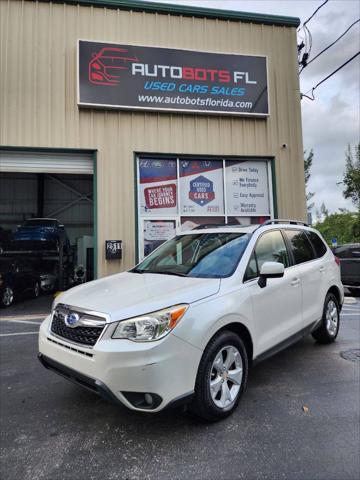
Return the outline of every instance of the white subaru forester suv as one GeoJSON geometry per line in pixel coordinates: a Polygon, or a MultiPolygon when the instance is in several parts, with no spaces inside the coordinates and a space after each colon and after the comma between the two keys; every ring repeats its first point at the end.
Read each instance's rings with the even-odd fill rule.
{"type": "Polygon", "coordinates": [[[131,270],[75,287],[56,298],[51,313],[41,325],[39,336],[39,359],[45,367],[107,399],[137,411],[157,412],[171,405],[186,403],[192,411],[208,420],[223,419],[235,409],[245,389],[250,365],[286,347],[310,333],[320,343],[333,343],[339,331],[339,316],[344,296],[338,261],[317,231],[298,221],[270,220],[261,225],[241,226],[201,226],[167,241],[131,270]]]}

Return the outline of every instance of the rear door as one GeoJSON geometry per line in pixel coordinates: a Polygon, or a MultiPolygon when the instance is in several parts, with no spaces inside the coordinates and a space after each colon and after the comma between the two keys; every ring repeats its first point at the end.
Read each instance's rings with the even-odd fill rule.
{"type": "Polygon", "coordinates": [[[360,286],[360,244],[356,244],[358,245],[351,246],[349,250],[350,250],[349,269],[349,278],[350,282],[349,285],[353,285],[360,286]]]}
{"type": "Polygon", "coordinates": [[[272,230],[264,233],[260,236],[256,244],[245,273],[244,282],[248,282],[252,298],[255,327],[257,333],[258,343],[257,348],[258,354],[265,352],[293,335],[302,329],[301,292],[301,284],[298,266],[292,266],[283,236],[280,230],[272,230]],[[278,262],[284,264],[285,270],[283,278],[268,279],[266,287],[260,288],[257,281],[262,264],[267,261],[278,262]]]}
{"type": "Polygon", "coordinates": [[[303,322],[304,327],[308,326],[321,318],[327,286],[326,275],[326,264],[319,258],[318,258],[307,234],[304,230],[289,229],[285,229],[284,233],[291,251],[295,265],[297,265],[302,286],[302,300],[303,322]]]}

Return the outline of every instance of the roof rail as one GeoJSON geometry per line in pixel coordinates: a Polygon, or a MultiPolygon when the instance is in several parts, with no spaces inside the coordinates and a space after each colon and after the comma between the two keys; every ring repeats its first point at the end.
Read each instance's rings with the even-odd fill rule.
{"type": "Polygon", "coordinates": [[[241,225],[237,223],[226,223],[228,224],[222,223],[218,223],[214,224],[201,224],[191,229],[194,230],[198,230],[210,228],[222,228],[226,227],[230,228],[239,227],[247,227],[250,225],[241,225]]]}
{"type": "Polygon", "coordinates": [[[270,219],[261,224],[261,226],[269,225],[273,224],[286,223],[293,225],[295,225],[310,226],[306,223],[301,221],[286,219],[270,219]]]}
{"type": "Polygon", "coordinates": [[[215,224],[201,224],[191,229],[194,230],[198,230],[210,228],[225,227],[228,225],[224,223],[217,223],[215,224]]]}

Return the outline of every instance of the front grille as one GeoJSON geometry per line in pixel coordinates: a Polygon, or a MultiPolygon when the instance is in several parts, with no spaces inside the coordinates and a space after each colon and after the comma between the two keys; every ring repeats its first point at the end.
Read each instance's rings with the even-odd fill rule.
{"type": "Polygon", "coordinates": [[[91,321],[100,322],[104,324],[100,326],[80,326],[70,327],[65,324],[65,319],[66,315],[75,311],[59,305],[54,312],[51,327],[51,331],[58,336],[81,345],[91,346],[95,345],[105,326],[105,320],[98,317],[78,312],[80,319],[80,324],[82,319],[86,319],[87,323],[91,323],[91,321]]]}
{"type": "Polygon", "coordinates": [[[66,344],[56,341],[54,339],[47,337],[47,339],[48,341],[57,345],[63,348],[65,348],[72,351],[85,356],[93,358],[91,357],[95,356],[93,354],[86,351],[80,350],[77,348],[75,348],[66,344]]]}

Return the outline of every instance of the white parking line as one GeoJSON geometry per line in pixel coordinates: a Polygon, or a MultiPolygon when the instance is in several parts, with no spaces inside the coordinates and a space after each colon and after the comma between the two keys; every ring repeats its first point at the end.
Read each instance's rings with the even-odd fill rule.
{"type": "Polygon", "coordinates": [[[357,300],[353,297],[345,297],[344,300],[344,304],[348,304],[346,305],[352,304],[356,304],[357,302],[357,300]]]}
{"type": "Polygon", "coordinates": [[[0,334],[0,337],[14,336],[21,335],[25,335],[38,334],[39,332],[37,331],[35,332],[26,332],[10,333],[6,333],[0,334]]]}
{"type": "Polygon", "coordinates": [[[18,323],[23,324],[36,325],[40,325],[42,321],[36,322],[31,321],[17,320],[3,320],[3,319],[0,321],[4,321],[10,323],[18,323]]]}
{"type": "Polygon", "coordinates": [[[2,321],[12,321],[20,319],[23,320],[37,320],[37,319],[42,321],[43,320],[47,317],[46,316],[45,314],[37,314],[35,315],[26,315],[8,316],[4,316],[1,318],[0,319],[2,321]]]}

